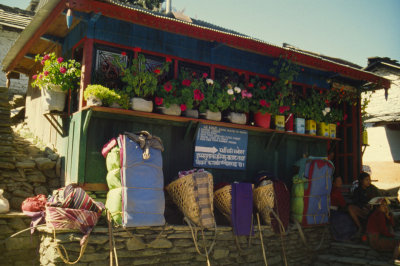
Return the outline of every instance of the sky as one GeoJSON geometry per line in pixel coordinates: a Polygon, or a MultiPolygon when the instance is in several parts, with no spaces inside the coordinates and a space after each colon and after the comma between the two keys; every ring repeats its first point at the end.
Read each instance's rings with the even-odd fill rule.
{"type": "MultiPolygon", "coordinates": [[[[186,15],[262,40],[274,45],[281,46],[284,42],[299,48],[328,56],[340,58],[357,64],[363,67],[367,66],[367,57],[388,57],[400,61],[400,0],[251,0],[172,0],[172,8],[179,11],[183,10],[186,15]]],[[[28,6],[30,0],[0,0],[1,4],[17,7],[24,9],[28,6]]]]}

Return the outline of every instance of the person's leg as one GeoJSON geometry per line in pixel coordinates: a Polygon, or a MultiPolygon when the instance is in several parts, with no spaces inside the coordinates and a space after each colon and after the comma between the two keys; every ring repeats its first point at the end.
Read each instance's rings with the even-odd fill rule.
{"type": "Polygon", "coordinates": [[[360,221],[358,217],[360,217],[362,212],[360,208],[357,206],[353,205],[349,205],[348,207],[348,211],[355,224],[356,224],[360,232],[362,229],[362,227],[360,221]]]}

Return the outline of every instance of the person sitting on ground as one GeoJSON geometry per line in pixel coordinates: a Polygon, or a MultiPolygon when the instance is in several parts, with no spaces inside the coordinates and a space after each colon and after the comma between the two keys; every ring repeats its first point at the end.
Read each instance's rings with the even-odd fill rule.
{"type": "Polygon", "coordinates": [[[339,176],[335,176],[333,179],[331,194],[331,204],[330,221],[333,238],[338,241],[350,241],[357,231],[357,227],[349,214],[348,204],[343,196],[341,189],[342,185],[342,178],[339,176]]]}
{"type": "Polygon", "coordinates": [[[367,231],[369,243],[372,248],[379,251],[393,251],[393,258],[397,266],[400,262],[399,258],[400,250],[400,241],[395,239],[393,228],[394,224],[393,214],[389,210],[388,203],[388,199],[384,198],[380,200],[380,204],[373,213],[369,216],[367,224],[367,231]]]}
{"type": "Polygon", "coordinates": [[[365,172],[361,172],[358,179],[358,187],[354,190],[353,195],[353,204],[349,205],[348,208],[349,213],[353,219],[358,228],[358,233],[361,234],[363,228],[361,224],[360,219],[365,220],[367,219],[372,210],[371,206],[369,203],[370,200],[375,197],[381,196],[381,193],[378,188],[371,183],[371,179],[369,174],[365,172]]]}

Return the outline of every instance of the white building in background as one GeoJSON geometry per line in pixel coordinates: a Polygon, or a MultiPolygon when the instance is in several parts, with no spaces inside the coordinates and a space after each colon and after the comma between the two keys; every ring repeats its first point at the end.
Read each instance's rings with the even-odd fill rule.
{"type": "MultiPolygon", "coordinates": [[[[3,5],[0,4],[0,63],[2,62],[5,56],[8,52],[11,46],[12,46],[22,30],[28,25],[35,13],[33,11],[29,11],[3,5]]],[[[11,83],[9,88],[9,92],[15,94],[25,94],[27,89],[28,81],[28,76],[21,74],[19,79],[11,79],[11,83]]],[[[0,87],[5,87],[7,79],[6,77],[6,73],[0,71],[0,87]]]]}
{"type": "Polygon", "coordinates": [[[384,77],[392,81],[391,87],[385,96],[385,91],[380,90],[373,94],[368,105],[366,110],[367,114],[367,118],[365,124],[368,134],[368,142],[369,146],[367,146],[363,156],[363,164],[371,166],[372,179],[378,179],[380,188],[391,188],[400,186],[400,65],[396,60],[392,60],[388,58],[374,57],[368,59],[368,66],[364,69],[384,77]]]}

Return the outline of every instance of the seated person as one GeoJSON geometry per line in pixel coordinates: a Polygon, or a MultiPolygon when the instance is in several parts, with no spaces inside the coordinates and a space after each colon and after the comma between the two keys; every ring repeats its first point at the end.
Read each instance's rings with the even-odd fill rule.
{"type": "Polygon", "coordinates": [[[369,203],[370,200],[375,197],[381,196],[381,193],[377,187],[371,184],[371,179],[369,174],[365,172],[361,172],[358,179],[358,187],[354,190],[352,200],[353,198],[353,204],[349,205],[348,208],[349,213],[353,219],[358,228],[360,234],[363,228],[360,222],[360,219],[366,220],[371,212],[372,211],[371,206],[369,203]]]}
{"type": "Polygon", "coordinates": [[[351,239],[357,231],[357,227],[349,214],[348,210],[348,206],[346,200],[345,200],[341,191],[342,183],[342,179],[339,175],[333,178],[331,194],[331,204],[330,221],[333,238],[338,241],[347,241],[351,239]]]}
{"type": "Polygon", "coordinates": [[[400,241],[395,239],[394,234],[393,228],[394,224],[393,216],[388,207],[388,200],[384,198],[380,202],[379,207],[369,216],[367,224],[367,230],[368,238],[370,246],[376,250],[381,251],[393,251],[393,258],[397,266],[400,261],[398,260],[400,252],[400,241]]]}

